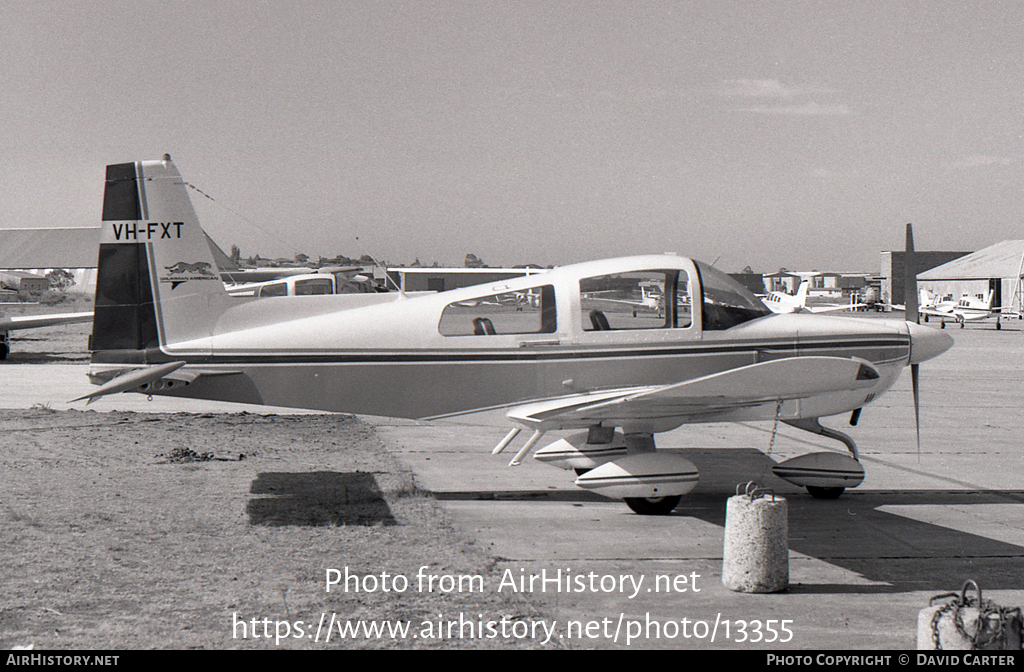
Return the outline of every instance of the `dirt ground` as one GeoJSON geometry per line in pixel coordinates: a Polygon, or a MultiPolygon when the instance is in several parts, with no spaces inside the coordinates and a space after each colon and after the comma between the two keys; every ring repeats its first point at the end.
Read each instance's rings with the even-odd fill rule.
{"type": "Polygon", "coordinates": [[[37,649],[236,648],[321,648],[494,647],[537,646],[532,640],[363,637],[315,641],[312,626],[335,613],[338,619],[432,621],[470,615],[475,620],[523,619],[540,614],[532,603],[504,601],[492,591],[441,592],[440,581],[432,593],[414,588],[417,573],[439,576],[478,575],[495,584],[493,561],[451,527],[442,508],[417,487],[412,475],[386,452],[371,428],[350,415],[270,416],[247,414],[170,414],[102,413],[37,409],[0,412],[0,525],[3,592],[0,596],[0,649],[33,644],[37,649]],[[357,591],[325,590],[329,568],[377,578],[357,591]],[[412,586],[403,592],[383,592],[383,573],[409,577],[412,586]],[[273,640],[284,632],[278,620],[292,623],[279,645],[273,640]],[[295,623],[305,622],[304,638],[296,635],[295,623]]]}
{"type": "MultiPolygon", "coordinates": [[[[487,590],[442,590],[441,577],[480,576],[489,586],[498,583],[494,561],[451,525],[442,507],[384,447],[370,426],[348,415],[173,414],[52,410],[41,406],[0,413],[0,649],[32,645],[37,649],[264,648],[508,648],[540,646],[534,638],[446,637],[437,624],[455,619],[512,622],[541,616],[543,606],[487,590]],[[326,642],[331,617],[338,622],[407,622],[415,635],[392,636],[387,631],[343,637],[337,628],[326,642]],[[327,591],[328,570],[346,571],[360,581],[327,591]],[[418,590],[417,576],[438,578],[433,590],[418,590]],[[399,574],[410,581],[405,591],[395,579],[399,574]]],[[[86,343],[91,324],[80,324],[16,333],[10,358],[0,368],[28,364],[88,361],[86,343]]],[[[4,306],[8,314],[89,310],[89,306],[4,306]]]]}

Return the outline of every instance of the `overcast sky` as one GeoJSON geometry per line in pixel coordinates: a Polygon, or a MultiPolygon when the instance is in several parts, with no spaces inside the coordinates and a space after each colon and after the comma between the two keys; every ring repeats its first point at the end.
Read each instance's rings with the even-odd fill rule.
{"type": "Polygon", "coordinates": [[[223,248],[237,243],[245,256],[371,254],[389,261],[460,265],[469,251],[491,264],[558,264],[628,254],[671,251],[713,262],[724,270],[879,270],[879,250],[902,248],[903,224],[914,222],[918,249],[977,249],[1008,238],[1024,238],[1024,6],[1017,2],[708,2],[324,1],[9,1],[0,4],[3,79],[0,83],[0,227],[99,225],[105,164],[172,156],[185,179],[217,201],[192,193],[202,223],[223,248]]]}

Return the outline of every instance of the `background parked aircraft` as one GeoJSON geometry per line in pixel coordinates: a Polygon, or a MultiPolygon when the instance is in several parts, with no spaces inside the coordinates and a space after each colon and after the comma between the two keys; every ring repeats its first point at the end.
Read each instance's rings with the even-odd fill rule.
{"type": "Polygon", "coordinates": [[[995,317],[996,321],[996,330],[1001,329],[1000,319],[1002,314],[1002,308],[993,306],[994,298],[994,292],[990,289],[985,296],[964,294],[958,301],[934,299],[927,291],[922,290],[922,300],[927,299],[931,301],[920,308],[921,314],[925,316],[925,322],[930,317],[939,317],[941,321],[940,328],[944,328],[947,319],[960,324],[961,329],[967,323],[995,317]]]}
{"type": "Polygon", "coordinates": [[[84,312],[41,315],[13,316],[6,317],[0,314],[0,360],[6,359],[10,351],[10,331],[29,329],[84,322],[90,322],[93,318],[93,311],[84,312]]]}
{"type": "Polygon", "coordinates": [[[783,292],[773,291],[761,299],[764,303],[773,313],[782,314],[796,313],[800,312],[819,313],[847,310],[866,306],[866,303],[828,304],[817,306],[807,306],[807,299],[810,283],[806,280],[802,280],[796,294],[792,295],[783,292]]]}
{"type": "MultiPolygon", "coordinates": [[[[345,267],[343,268],[321,269],[314,273],[285,274],[284,276],[257,282],[239,282],[225,283],[228,293],[232,296],[254,296],[258,297],[364,293],[384,292],[385,288],[377,284],[367,275],[361,273],[362,267],[345,267]]],[[[221,277],[244,278],[241,273],[229,274],[221,273],[221,277]]]]}

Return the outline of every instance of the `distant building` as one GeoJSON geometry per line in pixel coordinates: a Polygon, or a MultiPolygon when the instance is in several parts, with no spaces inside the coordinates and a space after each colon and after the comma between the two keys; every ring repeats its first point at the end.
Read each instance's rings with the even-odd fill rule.
{"type": "Polygon", "coordinates": [[[0,271],[0,287],[17,292],[28,292],[33,293],[46,291],[49,287],[49,280],[44,276],[39,275],[24,271],[0,271]]]}
{"type": "Polygon", "coordinates": [[[800,275],[785,270],[781,270],[776,272],[763,275],[763,293],[767,292],[777,291],[795,295],[802,279],[800,275]]]}
{"type": "MultiPolygon", "coordinates": [[[[905,251],[881,251],[881,301],[886,302],[905,305],[905,251]]],[[[969,254],[969,252],[957,251],[916,251],[914,255],[917,275],[919,280],[924,272],[941,265],[969,254]]]]}

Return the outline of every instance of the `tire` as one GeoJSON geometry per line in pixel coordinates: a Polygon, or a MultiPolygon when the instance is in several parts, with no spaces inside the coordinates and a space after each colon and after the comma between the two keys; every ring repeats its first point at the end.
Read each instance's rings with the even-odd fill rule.
{"type": "Polygon", "coordinates": [[[625,498],[624,501],[631,510],[640,515],[669,515],[676,507],[681,502],[682,495],[655,498],[625,498]]]}
{"type": "Polygon", "coordinates": [[[9,346],[5,343],[0,343],[0,361],[5,360],[9,352],[9,346]]]}
{"type": "Polygon", "coordinates": [[[844,493],[845,489],[844,487],[830,487],[806,486],[807,491],[813,498],[826,500],[837,499],[844,493]]]}

